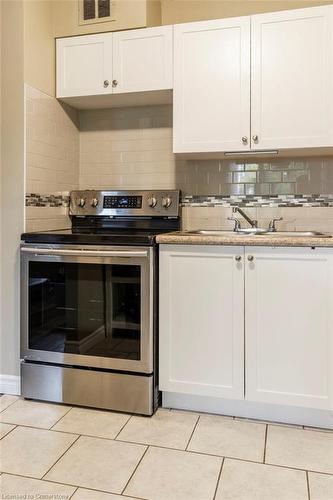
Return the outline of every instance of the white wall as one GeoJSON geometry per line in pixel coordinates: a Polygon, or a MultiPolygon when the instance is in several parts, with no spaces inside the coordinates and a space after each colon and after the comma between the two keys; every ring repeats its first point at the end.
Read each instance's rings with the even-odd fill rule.
{"type": "Polygon", "coordinates": [[[2,12],[1,21],[1,111],[2,118],[1,129],[1,259],[2,266],[1,285],[1,342],[0,365],[0,391],[16,392],[18,388],[19,362],[19,330],[20,326],[19,301],[20,280],[19,275],[19,248],[20,238],[24,225],[24,99],[23,68],[23,7],[21,1],[2,0],[1,5],[2,12]]]}
{"type": "Polygon", "coordinates": [[[55,95],[55,42],[53,30],[53,4],[58,3],[51,0],[24,0],[23,4],[24,40],[24,81],[29,84],[51,95],[55,95]]]}

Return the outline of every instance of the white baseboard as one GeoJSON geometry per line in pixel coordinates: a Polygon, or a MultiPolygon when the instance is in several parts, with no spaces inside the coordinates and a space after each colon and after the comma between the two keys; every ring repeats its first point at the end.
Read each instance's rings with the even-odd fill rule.
{"type": "Polygon", "coordinates": [[[162,406],[168,408],[196,411],[210,413],[276,422],[333,429],[333,410],[321,410],[278,405],[265,403],[259,403],[243,400],[229,400],[211,397],[190,395],[177,393],[162,392],[162,406]]]}
{"type": "Polygon", "coordinates": [[[0,394],[20,395],[20,376],[16,376],[3,374],[0,374],[0,394]]]}

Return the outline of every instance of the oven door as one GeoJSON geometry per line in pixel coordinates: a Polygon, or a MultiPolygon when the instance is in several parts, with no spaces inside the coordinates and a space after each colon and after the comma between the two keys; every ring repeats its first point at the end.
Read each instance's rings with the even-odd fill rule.
{"type": "Polygon", "coordinates": [[[90,367],[141,373],[153,373],[153,349],[154,339],[153,316],[153,290],[154,284],[153,247],[116,247],[96,246],[82,247],[74,245],[69,246],[43,245],[24,245],[21,249],[21,312],[21,355],[24,360],[85,367],[90,367]]]}

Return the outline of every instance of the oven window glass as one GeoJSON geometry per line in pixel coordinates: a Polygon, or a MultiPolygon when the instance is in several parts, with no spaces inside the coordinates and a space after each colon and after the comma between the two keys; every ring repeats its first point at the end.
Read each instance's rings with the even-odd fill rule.
{"type": "Polygon", "coordinates": [[[141,267],[133,265],[107,265],[46,262],[29,262],[29,333],[28,344],[30,349],[94,356],[140,360],[141,340],[141,267]]]}

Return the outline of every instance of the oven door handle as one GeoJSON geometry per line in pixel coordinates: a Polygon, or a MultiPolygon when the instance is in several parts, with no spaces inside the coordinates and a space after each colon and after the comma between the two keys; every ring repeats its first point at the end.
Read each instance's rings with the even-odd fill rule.
{"type": "Polygon", "coordinates": [[[32,247],[22,247],[21,250],[23,253],[27,253],[37,255],[63,256],[92,257],[124,257],[131,258],[135,257],[142,258],[148,258],[148,250],[109,250],[111,251],[103,250],[102,251],[96,250],[88,250],[84,249],[80,250],[62,249],[48,249],[32,247]]]}

